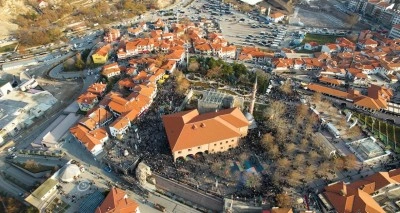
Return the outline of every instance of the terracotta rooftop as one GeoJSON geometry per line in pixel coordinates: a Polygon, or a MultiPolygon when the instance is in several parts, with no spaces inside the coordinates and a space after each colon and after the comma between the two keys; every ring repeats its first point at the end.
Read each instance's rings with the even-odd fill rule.
{"type": "Polygon", "coordinates": [[[279,18],[285,15],[279,12],[275,12],[275,13],[270,14],[270,17],[274,19],[279,18]]]}
{"type": "Polygon", "coordinates": [[[107,85],[102,83],[95,83],[91,85],[90,85],[88,89],[87,88],[87,92],[89,92],[95,94],[99,96],[105,91],[107,85]]]}
{"type": "Polygon", "coordinates": [[[237,108],[230,108],[232,109],[227,109],[216,112],[201,114],[196,110],[187,111],[163,116],[163,121],[167,135],[171,150],[176,151],[202,145],[229,138],[240,137],[239,128],[244,127],[249,125],[249,123],[241,111],[237,108]]]}
{"type": "Polygon", "coordinates": [[[96,209],[95,213],[135,213],[139,207],[139,205],[133,200],[127,197],[127,196],[126,192],[118,188],[113,187],[110,191],[105,199],[100,206],[96,209]]]}
{"type": "Polygon", "coordinates": [[[96,50],[97,51],[93,54],[103,55],[101,56],[106,56],[111,49],[111,45],[110,44],[106,44],[108,45],[105,45],[96,50]]]}
{"type": "Polygon", "coordinates": [[[77,124],[77,125],[71,128],[70,129],[71,134],[75,136],[87,149],[91,151],[95,146],[101,144],[100,140],[105,138],[109,136],[104,128],[99,128],[91,131],[87,128],[81,124],[77,124]]]}
{"type": "Polygon", "coordinates": [[[335,209],[339,213],[350,213],[354,212],[365,213],[383,213],[385,212],[379,204],[372,198],[371,194],[378,190],[391,184],[399,184],[400,169],[396,169],[388,172],[382,172],[376,173],[363,179],[359,180],[349,184],[342,182],[331,184],[325,187],[324,195],[335,209]]]}
{"type": "Polygon", "coordinates": [[[77,101],[78,103],[91,104],[96,100],[97,100],[97,95],[94,94],[89,92],[86,92],[82,94],[78,97],[77,101]]]}
{"type": "Polygon", "coordinates": [[[336,86],[343,84],[343,81],[336,79],[325,77],[321,76],[319,79],[319,81],[335,85],[338,85],[336,86]]]}

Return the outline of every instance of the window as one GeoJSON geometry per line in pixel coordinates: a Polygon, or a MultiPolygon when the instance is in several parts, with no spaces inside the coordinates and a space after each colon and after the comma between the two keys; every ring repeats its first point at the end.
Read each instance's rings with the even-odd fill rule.
{"type": "Polygon", "coordinates": [[[214,144],[215,147],[217,144],[214,144]]]}
{"type": "Polygon", "coordinates": [[[229,145],[229,148],[233,147],[231,146],[233,145],[229,145]]]}
{"type": "Polygon", "coordinates": [[[220,142],[220,145],[222,145],[222,142],[220,142]]]}
{"type": "Polygon", "coordinates": [[[214,149],[212,149],[212,152],[214,152],[214,149]]]}
{"type": "Polygon", "coordinates": [[[188,149],[188,151],[191,151],[191,149],[188,149]]]}
{"type": "Polygon", "coordinates": [[[228,143],[228,141],[225,142],[228,143]]]}
{"type": "Polygon", "coordinates": [[[178,154],[181,154],[183,152],[179,151],[178,150],[178,154]]]}
{"type": "Polygon", "coordinates": [[[234,139],[232,139],[231,142],[234,142],[234,139]]]}
{"type": "Polygon", "coordinates": [[[202,148],[200,147],[199,145],[198,149],[202,148]]]}
{"type": "Polygon", "coordinates": [[[224,147],[220,147],[222,151],[223,148],[224,147]]]}

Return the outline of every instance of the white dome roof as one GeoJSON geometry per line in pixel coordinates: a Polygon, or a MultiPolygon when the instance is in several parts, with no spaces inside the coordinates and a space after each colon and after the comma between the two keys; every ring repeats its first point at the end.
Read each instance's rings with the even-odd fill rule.
{"type": "Polygon", "coordinates": [[[73,178],[77,176],[81,173],[79,167],[75,164],[69,164],[68,166],[67,164],[62,172],[60,177],[61,181],[66,182],[71,182],[75,179],[73,178]]]}
{"type": "Polygon", "coordinates": [[[246,112],[245,116],[248,121],[253,121],[254,119],[253,115],[248,112],[246,112]]]}

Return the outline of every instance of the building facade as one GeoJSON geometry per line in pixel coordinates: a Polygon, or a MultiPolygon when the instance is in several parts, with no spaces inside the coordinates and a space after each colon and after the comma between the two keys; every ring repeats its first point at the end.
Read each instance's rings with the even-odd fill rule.
{"type": "Polygon", "coordinates": [[[196,155],[226,151],[239,145],[240,138],[247,136],[249,122],[243,114],[238,108],[232,108],[214,112],[201,114],[196,110],[187,111],[163,116],[163,122],[170,146],[174,159],[175,160],[179,158],[195,157],[196,155]]]}

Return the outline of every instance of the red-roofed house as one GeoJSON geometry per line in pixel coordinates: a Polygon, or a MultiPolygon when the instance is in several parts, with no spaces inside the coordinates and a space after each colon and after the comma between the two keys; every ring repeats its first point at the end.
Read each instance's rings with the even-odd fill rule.
{"type": "Polygon", "coordinates": [[[118,39],[121,35],[120,36],[120,31],[117,29],[110,29],[105,32],[104,41],[107,42],[112,42],[118,39]]]}
{"type": "Polygon", "coordinates": [[[95,213],[140,213],[139,206],[135,201],[129,198],[125,191],[122,190],[118,188],[113,187],[110,191],[107,196],[101,204],[100,206],[96,208],[95,213]]]}
{"type": "Polygon", "coordinates": [[[129,28],[128,30],[128,34],[132,36],[137,36],[141,33],[143,32],[143,28],[139,27],[135,28],[129,28]]]}
{"type": "Polygon", "coordinates": [[[105,91],[106,91],[106,86],[108,85],[101,83],[95,83],[91,85],[90,85],[87,90],[87,92],[89,92],[98,96],[101,97],[103,96],[105,91]]]}
{"type": "Polygon", "coordinates": [[[322,46],[321,51],[322,52],[323,52],[333,55],[337,54],[340,50],[340,46],[336,44],[326,44],[322,46]]]}
{"type": "Polygon", "coordinates": [[[279,23],[278,22],[283,20],[285,16],[285,15],[279,12],[274,12],[276,13],[271,13],[268,18],[269,20],[270,21],[275,23],[279,23]]]}
{"type": "Polygon", "coordinates": [[[109,78],[120,75],[121,73],[121,69],[118,64],[117,62],[114,63],[106,65],[104,65],[102,70],[101,74],[106,77],[109,78]]]}
{"type": "Polygon", "coordinates": [[[326,198],[321,200],[327,208],[326,211],[334,211],[340,213],[351,213],[355,212],[360,213],[384,213],[385,211],[374,198],[379,194],[384,194],[392,190],[398,189],[400,169],[396,169],[388,172],[379,172],[352,183],[347,184],[343,182],[339,182],[331,184],[325,187],[325,191],[318,196],[326,198]]]}
{"type": "Polygon", "coordinates": [[[88,92],[84,92],[86,93],[81,94],[76,101],[77,101],[79,107],[81,111],[87,111],[93,108],[98,102],[98,96],[95,94],[88,92]]]}
{"type": "Polygon", "coordinates": [[[222,110],[217,112],[205,113],[200,115],[197,110],[186,111],[173,114],[166,115],[162,118],[165,129],[173,156],[174,161],[178,158],[185,158],[190,155],[194,156],[198,153],[212,153],[224,151],[237,146],[240,138],[246,136],[247,134],[249,123],[241,111],[237,108],[232,108],[230,109],[222,110]]]}
{"type": "Polygon", "coordinates": [[[220,51],[218,51],[217,55],[219,56],[217,57],[224,58],[229,58],[234,59],[236,56],[236,47],[234,46],[227,46],[225,47],[221,47],[220,51]]]}
{"type": "Polygon", "coordinates": [[[316,42],[309,42],[304,44],[304,49],[307,50],[314,51],[312,50],[317,50],[319,48],[319,44],[316,42]]]}
{"type": "Polygon", "coordinates": [[[360,49],[364,49],[368,47],[374,48],[378,46],[378,42],[370,38],[366,38],[368,39],[359,40],[357,44],[357,45],[360,49]]]}
{"type": "Polygon", "coordinates": [[[71,128],[70,131],[73,136],[83,145],[86,147],[89,152],[96,156],[96,155],[100,154],[103,150],[103,144],[109,139],[107,131],[103,128],[99,128],[94,130],[90,130],[84,126],[80,124],[77,124],[77,125],[71,128]]]}
{"type": "Polygon", "coordinates": [[[109,127],[110,133],[113,137],[122,137],[122,134],[123,136],[131,125],[130,120],[130,119],[124,116],[120,116],[112,123],[111,123],[109,127]]]}

